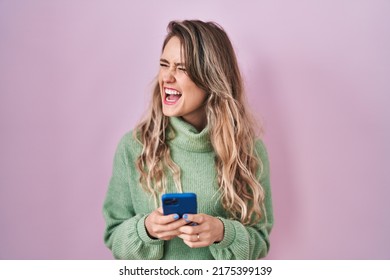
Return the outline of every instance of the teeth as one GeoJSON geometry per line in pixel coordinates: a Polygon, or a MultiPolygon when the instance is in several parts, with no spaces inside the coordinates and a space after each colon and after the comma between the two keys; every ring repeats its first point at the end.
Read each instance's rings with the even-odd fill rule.
{"type": "Polygon", "coordinates": [[[180,95],[182,94],[178,92],[178,91],[170,89],[165,89],[165,93],[167,94],[174,95],[180,95]]]}

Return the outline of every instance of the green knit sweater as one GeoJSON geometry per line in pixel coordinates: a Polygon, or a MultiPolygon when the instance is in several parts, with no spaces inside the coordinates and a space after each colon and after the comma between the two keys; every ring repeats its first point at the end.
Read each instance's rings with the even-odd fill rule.
{"type": "MultiPolygon", "coordinates": [[[[224,237],[222,241],[207,247],[190,249],[179,237],[168,241],[149,238],[144,225],[145,218],[156,208],[153,198],[143,190],[139,183],[139,175],[135,167],[135,162],[141,151],[142,147],[132,136],[131,132],[127,133],[121,140],[115,154],[112,174],[103,208],[106,225],[104,240],[107,247],[111,249],[115,259],[218,259],[222,260],[239,259],[257,259],[267,255],[269,248],[269,236],[273,223],[273,215],[271,199],[269,176],[269,164],[266,149],[260,140],[256,140],[256,153],[262,160],[264,167],[260,180],[266,194],[265,203],[266,214],[260,222],[253,226],[244,226],[238,221],[229,219],[219,200],[215,162],[215,154],[210,142],[207,126],[203,131],[199,132],[192,126],[179,118],[170,117],[170,126],[174,131],[176,137],[168,142],[173,161],[180,167],[183,192],[193,192],[197,194],[198,212],[207,214],[218,218],[224,223],[224,237]]],[[[177,192],[172,178],[168,176],[168,192],[177,192]]]]}

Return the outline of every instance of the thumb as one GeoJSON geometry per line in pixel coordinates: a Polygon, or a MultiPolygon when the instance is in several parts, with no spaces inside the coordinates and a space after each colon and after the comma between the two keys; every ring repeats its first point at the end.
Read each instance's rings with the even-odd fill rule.
{"type": "Polygon", "coordinates": [[[184,214],[183,217],[184,220],[185,218],[185,221],[189,223],[190,222],[194,222],[198,224],[200,224],[204,222],[204,218],[205,219],[203,214],[184,214]]]}

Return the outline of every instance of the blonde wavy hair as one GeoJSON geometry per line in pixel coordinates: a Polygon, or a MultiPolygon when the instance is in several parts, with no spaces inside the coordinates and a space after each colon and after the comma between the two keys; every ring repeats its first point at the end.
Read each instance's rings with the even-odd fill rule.
{"type": "MultiPolygon", "coordinates": [[[[259,221],[263,216],[263,208],[264,192],[257,174],[258,168],[262,171],[263,167],[261,160],[255,156],[255,123],[248,111],[245,104],[242,78],[238,66],[236,56],[229,38],[223,29],[215,23],[196,20],[171,21],[167,28],[168,33],[164,41],[162,51],[173,36],[179,38],[183,48],[184,61],[187,74],[196,85],[208,94],[205,107],[210,135],[210,139],[215,152],[215,160],[222,205],[232,219],[240,220],[244,224],[253,224],[259,221]]],[[[182,192],[180,177],[180,167],[175,164],[170,155],[170,150],[166,142],[171,137],[168,132],[169,124],[169,118],[163,115],[160,89],[158,80],[154,88],[152,100],[146,117],[138,125],[134,131],[134,137],[140,141],[143,147],[142,151],[136,162],[137,169],[140,174],[140,183],[145,190],[153,195],[156,203],[159,196],[167,191],[167,170],[171,173],[178,192],[182,192]]]]}

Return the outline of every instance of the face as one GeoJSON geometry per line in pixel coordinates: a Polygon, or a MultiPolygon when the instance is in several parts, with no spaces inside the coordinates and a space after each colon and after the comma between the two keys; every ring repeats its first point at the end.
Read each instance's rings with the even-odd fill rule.
{"type": "Polygon", "coordinates": [[[184,58],[181,57],[181,51],[182,49],[180,40],[176,37],[172,37],[166,45],[160,59],[159,83],[162,101],[163,113],[164,115],[169,116],[181,117],[187,122],[191,124],[199,130],[203,129],[206,124],[206,115],[204,105],[206,98],[206,93],[196,85],[189,77],[186,72],[184,58]]]}

